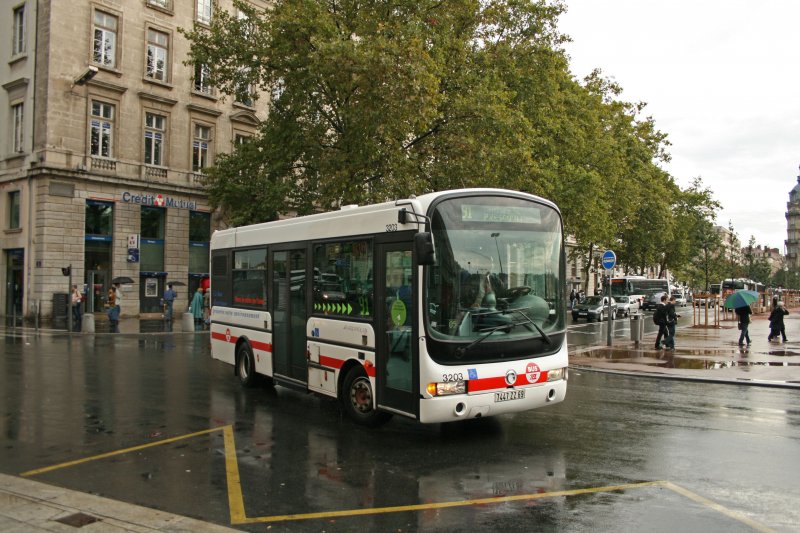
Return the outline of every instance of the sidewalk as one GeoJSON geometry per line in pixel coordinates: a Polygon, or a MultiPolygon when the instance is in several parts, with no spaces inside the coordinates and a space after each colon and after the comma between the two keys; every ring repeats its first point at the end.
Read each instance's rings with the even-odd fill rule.
{"type": "Polygon", "coordinates": [[[179,532],[222,533],[236,530],[161,511],[129,504],[81,492],[64,489],[56,486],[14,476],[0,474],[0,531],[8,533],[23,533],[62,532],[77,529],[87,532],[166,532],[175,533],[179,532]]]}
{"type": "MultiPolygon", "coordinates": [[[[800,309],[791,309],[785,320],[787,343],[768,341],[769,325],[766,314],[753,315],[749,330],[751,346],[738,347],[739,331],[734,320],[722,320],[719,327],[692,326],[692,308],[682,308],[676,338],[676,349],[672,351],[654,349],[656,332],[644,335],[643,341],[636,345],[633,341],[615,338],[611,346],[597,346],[582,348],[570,352],[570,364],[571,368],[658,378],[793,388],[800,388],[800,309]]],[[[651,320],[649,314],[644,319],[651,320]]]]}

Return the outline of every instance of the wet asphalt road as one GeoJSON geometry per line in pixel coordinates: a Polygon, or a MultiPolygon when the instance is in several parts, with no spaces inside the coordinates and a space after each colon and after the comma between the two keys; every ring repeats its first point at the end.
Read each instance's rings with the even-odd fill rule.
{"type": "Polygon", "coordinates": [[[5,337],[1,346],[0,409],[0,471],[74,489],[252,531],[489,531],[746,531],[761,530],[796,531],[800,523],[798,465],[800,454],[800,400],[796,391],[630,378],[612,375],[572,372],[566,402],[537,411],[456,424],[426,426],[396,418],[378,430],[361,428],[340,417],[336,403],[284,389],[241,390],[229,367],[210,358],[204,334],[5,337]],[[361,515],[335,515],[335,511],[365,510],[361,515]],[[491,504],[480,499],[502,497],[491,504]]]}

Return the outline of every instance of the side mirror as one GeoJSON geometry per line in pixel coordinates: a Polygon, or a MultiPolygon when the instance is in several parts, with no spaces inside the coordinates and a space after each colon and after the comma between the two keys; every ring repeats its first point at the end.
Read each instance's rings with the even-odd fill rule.
{"type": "Polygon", "coordinates": [[[432,236],[431,232],[422,232],[414,235],[414,249],[418,264],[424,266],[434,265],[436,262],[432,236]]]}

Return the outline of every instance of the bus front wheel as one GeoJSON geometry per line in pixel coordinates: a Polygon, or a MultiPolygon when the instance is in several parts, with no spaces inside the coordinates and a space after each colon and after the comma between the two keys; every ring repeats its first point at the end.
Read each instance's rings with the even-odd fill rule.
{"type": "Polygon", "coordinates": [[[392,416],[388,413],[377,411],[374,405],[374,392],[369,378],[361,366],[353,366],[347,373],[344,380],[340,398],[344,409],[348,416],[357,423],[368,426],[376,426],[386,422],[392,416]]]}
{"type": "Polygon", "coordinates": [[[247,342],[243,342],[237,350],[237,370],[240,382],[243,387],[249,388],[255,386],[257,382],[257,375],[255,371],[255,363],[253,353],[251,348],[247,342]]]}

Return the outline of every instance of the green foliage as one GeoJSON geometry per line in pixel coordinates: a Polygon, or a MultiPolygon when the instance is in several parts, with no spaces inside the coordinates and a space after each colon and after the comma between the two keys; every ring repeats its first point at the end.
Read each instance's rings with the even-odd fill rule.
{"type": "Polygon", "coordinates": [[[210,82],[227,95],[239,94],[245,86],[257,87],[269,101],[269,113],[254,139],[217,158],[207,177],[210,202],[234,225],[275,219],[282,215],[334,208],[343,203],[367,203],[443,189],[482,186],[522,190],[553,199],[563,211],[566,232],[574,236],[586,259],[597,249],[615,248],[622,263],[640,272],[650,265],[679,269],[692,263],[703,224],[713,217],[714,201],[698,182],[685,192],[658,165],[669,160],[667,136],[656,128],[652,117],[641,117],[646,104],[621,101],[622,88],[596,71],[580,82],[572,76],[562,45],[568,38],[557,31],[557,21],[565,6],[560,0],[369,0],[276,0],[267,11],[237,0],[233,3],[242,16],[217,10],[211,26],[182,31],[192,44],[189,62],[212,65],[210,82]]]}

